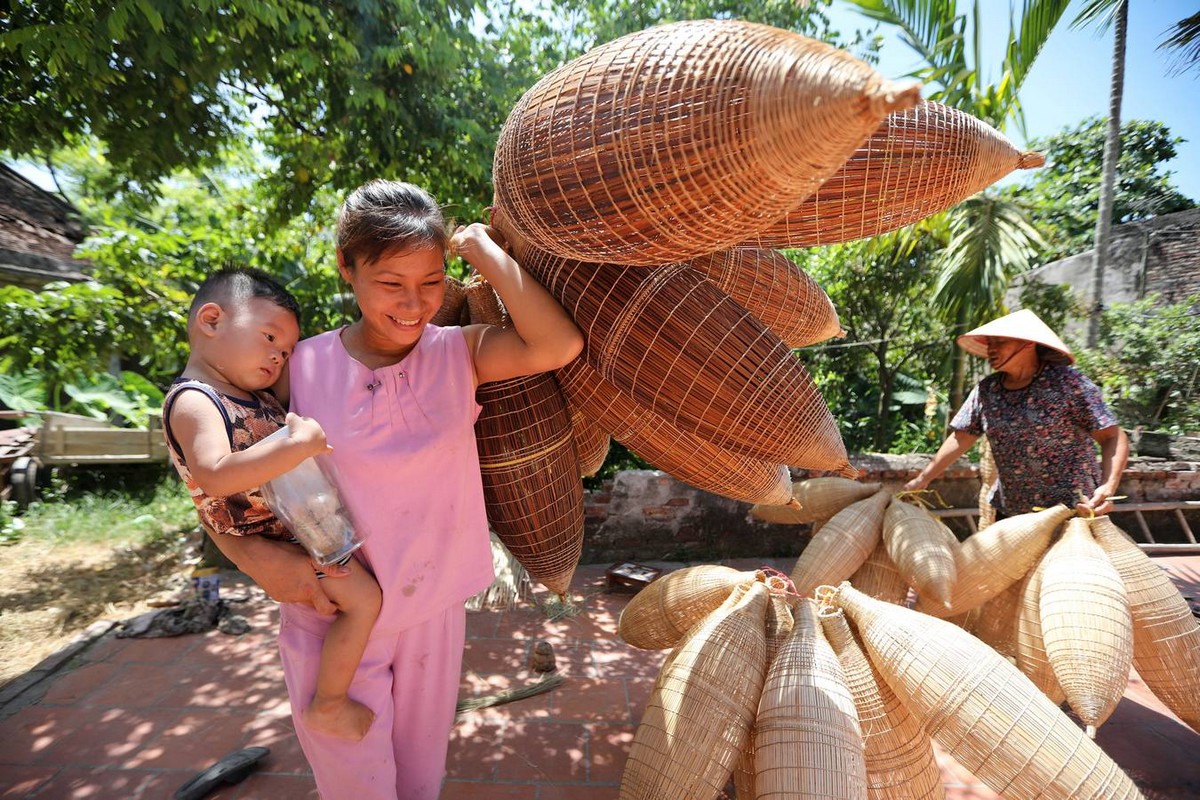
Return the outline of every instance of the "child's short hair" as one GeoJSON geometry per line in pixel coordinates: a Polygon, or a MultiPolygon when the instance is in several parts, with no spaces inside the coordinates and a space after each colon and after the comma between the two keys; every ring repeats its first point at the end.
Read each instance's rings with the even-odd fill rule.
{"type": "Polygon", "coordinates": [[[224,305],[237,304],[253,298],[262,298],[270,300],[295,316],[298,326],[301,322],[300,307],[296,299],[283,285],[270,275],[258,269],[240,266],[228,266],[208,275],[198,289],[189,308],[189,322],[204,303],[213,302],[224,305]]]}
{"type": "Polygon", "coordinates": [[[446,222],[441,208],[430,194],[418,186],[405,182],[376,179],[354,190],[339,209],[337,224],[337,247],[349,269],[376,261],[386,253],[425,248],[445,249],[449,239],[446,222]]]}

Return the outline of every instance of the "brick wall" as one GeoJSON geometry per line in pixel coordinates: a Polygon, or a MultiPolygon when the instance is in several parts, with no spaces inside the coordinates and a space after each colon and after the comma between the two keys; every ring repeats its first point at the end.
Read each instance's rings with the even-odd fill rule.
{"type": "MultiPolygon", "coordinates": [[[[750,505],[700,491],[656,470],[623,471],[598,490],[585,492],[585,535],[583,563],[600,563],[625,559],[647,561],[691,561],[743,557],[781,557],[798,555],[811,532],[809,527],[761,523],[749,515],[750,505]]],[[[1132,502],[1200,499],[1200,463],[1134,459],[1124,474],[1120,491],[1132,502]]],[[[879,481],[897,491],[929,460],[921,455],[898,456],[870,454],[851,456],[852,463],[862,472],[862,481],[879,481]]],[[[977,467],[962,459],[932,485],[952,508],[976,506],[980,485],[977,467]]],[[[1154,511],[1145,516],[1159,542],[1184,541],[1172,514],[1154,511]]],[[[1200,512],[1187,512],[1192,530],[1200,535],[1200,512]]],[[[799,481],[810,474],[800,469],[792,474],[799,481]]],[[[1128,528],[1134,523],[1118,516],[1114,519],[1128,528]]]]}

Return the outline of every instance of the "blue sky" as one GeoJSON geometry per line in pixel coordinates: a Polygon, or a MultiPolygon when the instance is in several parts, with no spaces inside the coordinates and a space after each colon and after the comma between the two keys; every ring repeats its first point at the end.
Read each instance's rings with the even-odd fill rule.
{"type": "MultiPolygon", "coordinates": [[[[1178,156],[1166,165],[1176,186],[1190,198],[1200,203],[1200,66],[1176,78],[1167,76],[1172,61],[1166,52],[1156,49],[1171,24],[1200,10],[1197,0],[1130,0],[1124,99],[1121,112],[1122,119],[1152,119],[1166,123],[1173,135],[1190,140],[1177,146],[1178,156]]],[[[1084,3],[1075,0],[1049,39],[1020,91],[1029,138],[1052,135],[1090,116],[1107,116],[1113,40],[1112,31],[1074,30],[1068,26],[1084,3]]],[[[980,0],[985,24],[984,53],[985,76],[990,82],[998,78],[998,66],[1007,32],[1009,3],[1002,0],[980,0]]],[[[914,52],[885,26],[879,27],[884,40],[879,69],[886,77],[899,78],[919,64],[914,52]]],[[[830,17],[843,32],[866,28],[872,23],[846,3],[835,2],[830,17]]],[[[1010,128],[1006,133],[1018,146],[1026,143],[1016,131],[1010,128]]],[[[970,10],[970,0],[959,0],[959,9],[970,10]]]]}

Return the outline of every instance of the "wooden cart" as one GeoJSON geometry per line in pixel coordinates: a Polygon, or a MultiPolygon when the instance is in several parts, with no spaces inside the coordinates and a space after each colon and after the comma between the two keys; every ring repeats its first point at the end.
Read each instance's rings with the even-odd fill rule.
{"type": "Polygon", "coordinates": [[[159,413],[151,414],[147,428],[120,428],[90,417],[56,412],[37,412],[42,421],[39,427],[0,432],[5,435],[0,443],[0,469],[8,472],[4,493],[23,507],[35,499],[39,473],[47,467],[155,462],[167,461],[168,454],[159,413]]]}

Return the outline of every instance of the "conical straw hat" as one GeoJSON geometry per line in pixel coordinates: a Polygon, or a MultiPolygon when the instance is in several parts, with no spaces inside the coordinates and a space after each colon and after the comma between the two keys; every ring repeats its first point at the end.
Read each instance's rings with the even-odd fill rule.
{"type": "Polygon", "coordinates": [[[1073,364],[1075,359],[1071,351],[1053,330],[1048,326],[1030,309],[1022,309],[987,323],[958,337],[957,344],[972,355],[987,358],[987,337],[1001,337],[1021,340],[1043,345],[1059,352],[1073,364]]]}

